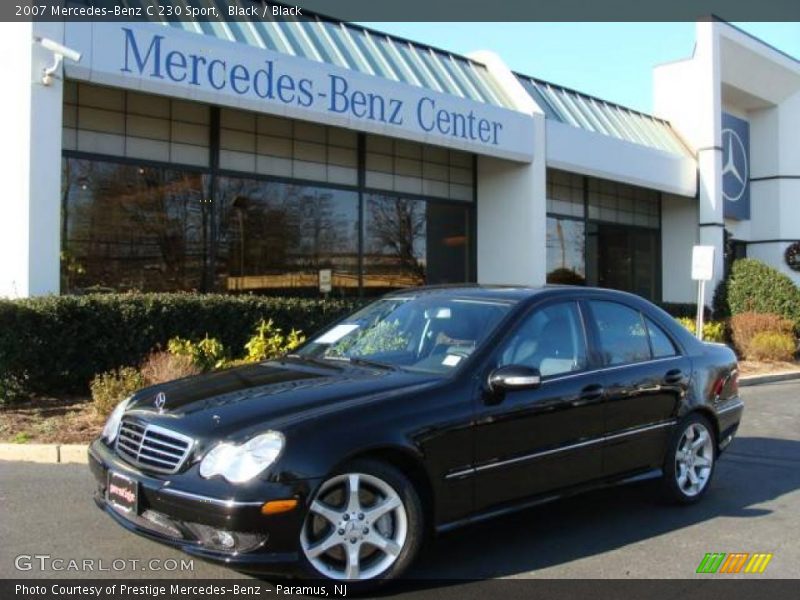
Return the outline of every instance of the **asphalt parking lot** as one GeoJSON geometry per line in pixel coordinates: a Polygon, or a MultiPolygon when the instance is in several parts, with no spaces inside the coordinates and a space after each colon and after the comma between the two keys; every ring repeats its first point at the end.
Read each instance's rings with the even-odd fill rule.
{"type": "MultiPolygon", "coordinates": [[[[595,492],[453,532],[432,542],[410,576],[421,579],[558,578],[691,578],[706,552],[769,552],[775,555],[761,578],[797,578],[800,574],[800,382],[783,382],[743,388],[746,411],[739,435],[721,460],[708,495],[698,506],[677,507],[661,503],[653,484],[643,483],[595,492]]],[[[0,578],[126,577],[237,578],[244,575],[194,559],[194,569],[167,573],[129,569],[121,572],[66,572],[34,567],[27,572],[15,569],[15,556],[46,554],[59,559],[137,559],[141,565],[152,559],[186,559],[184,554],[125,532],[95,508],[90,496],[94,485],[85,466],[0,462],[0,578]]]]}

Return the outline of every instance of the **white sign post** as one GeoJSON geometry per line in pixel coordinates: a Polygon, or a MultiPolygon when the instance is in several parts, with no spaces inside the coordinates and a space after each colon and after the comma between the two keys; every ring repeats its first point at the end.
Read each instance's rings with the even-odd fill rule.
{"type": "Polygon", "coordinates": [[[330,293],[332,290],[332,269],[320,269],[319,272],[319,288],[321,293],[326,294],[330,293]]]}
{"type": "Polygon", "coordinates": [[[705,298],[705,283],[713,278],[714,252],[714,246],[703,246],[697,245],[693,247],[692,260],[692,279],[698,282],[697,317],[696,315],[696,336],[699,340],[703,339],[704,310],[705,298]]]}

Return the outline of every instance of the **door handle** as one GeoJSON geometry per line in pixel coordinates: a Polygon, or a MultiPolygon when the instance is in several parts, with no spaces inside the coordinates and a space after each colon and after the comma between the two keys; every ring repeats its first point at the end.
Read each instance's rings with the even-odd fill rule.
{"type": "Polygon", "coordinates": [[[672,369],[665,374],[664,378],[664,382],[670,385],[674,385],[682,382],[684,378],[683,372],[679,369],[672,369]]]}
{"type": "Polygon", "coordinates": [[[579,395],[580,400],[588,401],[592,401],[597,400],[603,397],[605,391],[602,385],[598,384],[592,384],[587,386],[582,389],[579,395]]]}

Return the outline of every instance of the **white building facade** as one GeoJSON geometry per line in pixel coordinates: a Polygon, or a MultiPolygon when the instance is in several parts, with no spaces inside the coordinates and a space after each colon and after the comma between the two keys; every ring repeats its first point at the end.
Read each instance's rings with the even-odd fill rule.
{"type": "Polygon", "coordinates": [[[7,196],[0,208],[0,296],[16,297],[112,290],[239,292],[314,295],[329,284],[333,295],[370,295],[413,285],[465,282],[538,285],[547,282],[596,285],[628,290],[659,302],[692,303],[696,293],[690,277],[691,247],[699,243],[716,246],[718,281],[732,255],[758,257],[800,281],[786,251],[800,236],[800,63],[723,22],[699,22],[693,57],[655,68],[655,115],[647,115],[513,71],[490,51],[464,56],[344,23],[314,18],[304,22],[36,23],[0,25],[0,50],[18,58],[8,69],[2,112],[1,170],[7,196]],[[55,57],[40,41],[45,37],[82,53],[80,61],[65,60],[53,79],[42,76],[55,57]]]}

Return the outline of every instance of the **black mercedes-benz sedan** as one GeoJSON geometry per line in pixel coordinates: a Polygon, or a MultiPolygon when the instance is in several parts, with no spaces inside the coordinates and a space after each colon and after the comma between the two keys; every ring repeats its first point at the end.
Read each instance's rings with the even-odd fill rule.
{"type": "Polygon", "coordinates": [[[90,447],[90,466],[97,481],[95,503],[126,529],[244,571],[300,573],[303,577],[375,583],[399,577],[413,561],[427,535],[595,487],[650,477],[659,478],[667,496],[682,504],[697,502],[708,490],[719,453],[732,441],[742,414],[735,354],[726,346],[700,342],[660,309],[633,295],[607,290],[570,287],[536,288],[465,286],[416,289],[390,294],[326,329],[285,358],[185,379],[141,390],[115,408],[101,435],[90,447]]]}

